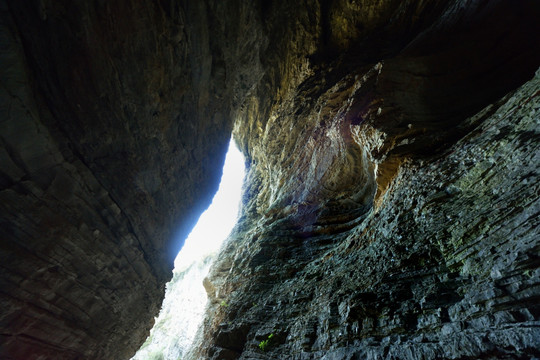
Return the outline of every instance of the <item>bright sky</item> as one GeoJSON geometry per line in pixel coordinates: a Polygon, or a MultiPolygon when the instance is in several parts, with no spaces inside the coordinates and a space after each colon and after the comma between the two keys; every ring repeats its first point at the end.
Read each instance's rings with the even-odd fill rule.
{"type": "Polygon", "coordinates": [[[218,250],[221,244],[228,236],[237,221],[239,209],[241,190],[245,169],[243,156],[237,148],[233,140],[231,140],[223,169],[223,173],[219,189],[209,207],[200,217],[197,223],[185,242],[175,261],[175,271],[181,271],[186,268],[196,260],[201,258],[208,254],[218,250]]]}

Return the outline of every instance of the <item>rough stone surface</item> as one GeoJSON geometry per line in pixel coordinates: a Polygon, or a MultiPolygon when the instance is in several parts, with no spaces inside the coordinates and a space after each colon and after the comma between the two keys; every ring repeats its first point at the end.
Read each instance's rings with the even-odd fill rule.
{"type": "Polygon", "coordinates": [[[242,218],[205,283],[212,303],[191,356],[198,358],[333,358],[539,358],[538,329],[538,79],[528,82],[540,65],[538,0],[432,0],[225,1],[79,0],[1,0],[0,189],[0,357],[8,359],[119,359],[131,357],[147,335],[160,306],[176,250],[215,190],[231,129],[246,156],[248,165],[242,218]],[[264,352],[258,345],[268,339],[264,352]]]}
{"type": "Polygon", "coordinates": [[[410,3],[362,2],[357,13],[351,10],[352,2],[334,2],[324,10],[309,3],[296,7],[268,48],[282,51],[264,58],[272,71],[266,73],[235,124],[235,135],[250,160],[244,197],[243,216],[204,284],[211,300],[205,324],[191,353],[192,358],[233,359],[422,359],[531,358],[539,355],[538,263],[539,259],[538,196],[538,78],[512,94],[502,97],[532,76],[540,64],[538,44],[529,37],[539,26],[527,15],[539,11],[537,4],[500,2],[454,2],[410,3]],[[516,33],[500,33],[500,24],[516,33]],[[315,26],[308,14],[322,19],[315,26]],[[346,26],[356,23],[357,35],[346,26]]]}
{"type": "Polygon", "coordinates": [[[229,49],[236,60],[225,62],[224,47],[217,48],[224,35],[210,37],[207,5],[203,2],[149,1],[0,1],[1,12],[0,195],[0,329],[0,359],[128,359],[146,338],[163,299],[165,281],[170,280],[173,260],[184,238],[216,190],[232,125],[230,110],[234,95],[241,96],[232,81],[225,83],[226,65],[232,67],[227,75],[233,77],[241,48],[229,49]]]}
{"type": "Polygon", "coordinates": [[[328,222],[326,217],[306,218],[299,205],[288,210],[287,216],[246,218],[239,224],[205,284],[212,301],[202,343],[197,344],[198,357],[211,358],[272,359],[285,357],[289,359],[491,359],[533,358],[540,355],[540,307],[538,290],[540,285],[539,181],[537,170],[540,158],[539,126],[540,122],[540,70],[538,76],[494,106],[490,106],[466,122],[475,125],[468,135],[439,155],[421,159],[410,159],[402,165],[377,205],[366,211],[356,212],[344,206],[340,208],[342,218],[328,222]],[[264,352],[258,345],[273,334],[264,352]],[[224,300],[229,306],[218,306],[224,300]]]}

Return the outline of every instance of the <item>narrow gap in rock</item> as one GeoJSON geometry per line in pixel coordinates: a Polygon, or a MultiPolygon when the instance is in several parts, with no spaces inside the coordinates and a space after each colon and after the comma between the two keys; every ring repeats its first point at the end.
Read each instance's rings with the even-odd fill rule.
{"type": "Polygon", "coordinates": [[[202,283],[221,244],[227,237],[236,223],[239,211],[241,189],[245,170],[243,156],[231,139],[225,162],[220,186],[210,206],[201,216],[185,242],[175,261],[172,280],[167,284],[165,298],[159,315],[155,320],[155,324],[148,338],[132,359],[137,360],[156,360],[177,359],[181,358],[193,340],[203,316],[207,301],[207,296],[202,283]]]}

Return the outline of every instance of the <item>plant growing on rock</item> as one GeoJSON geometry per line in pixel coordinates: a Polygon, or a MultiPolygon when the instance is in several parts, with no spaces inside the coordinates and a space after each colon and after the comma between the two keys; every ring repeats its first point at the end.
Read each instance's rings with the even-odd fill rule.
{"type": "Polygon", "coordinates": [[[275,334],[271,333],[266,340],[261,341],[258,346],[262,351],[266,351],[267,348],[271,339],[275,336],[273,335],[275,334]]]}

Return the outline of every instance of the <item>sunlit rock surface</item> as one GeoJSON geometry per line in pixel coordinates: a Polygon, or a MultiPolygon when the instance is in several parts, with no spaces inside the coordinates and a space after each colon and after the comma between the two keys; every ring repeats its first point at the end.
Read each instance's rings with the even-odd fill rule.
{"type": "MultiPolygon", "coordinates": [[[[205,284],[211,300],[204,335],[197,344],[194,358],[279,358],[285,354],[287,359],[381,359],[528,358],[538,356],[540,347],[540,330],[538,292],[540,284],[539,184],[537,171],[540,158],[539,126],[540,122],[540,71],[538,77],[466,121],[471,130],[465,137],[436,156],[405,160],[380,198],[369,210],[359,204],[355,212],[350,206],[334,207],[332,222],[323,208],[318,214],[295,203],[282,212],[246,216],[226,245],[205,284]],[[258,345],[273,334],[264,352],[258,345]],[[218,305],[223,300],[231,305],[225,308],[218,305]]],[[[296,190],[298,182],[282,184],[281,190],[289,186],[296,190]]],[[[264,211],[253,201],[247,205],[264,211]]]]}
{"type": "MultiPolygon", "coordinates": [[[[538,4],[507,2],[433,2],[428,6],[422,2],[359,2],[358,12],[351,11],[349,3],[335,1],[327,9],[310,3],[288,8],[290,16],[277,25],[270,14],[266,24],[273,46],[262,61],[269,69],[239,115],[234,132],[250,162],[243,216],[204,283],[211,299],[202,335],[193,346],[192,358],[233,359],[352,359],[525,358],[539,356],[540,338],[538,295],[539,278],[538,181],[538,78],[512,93],[516,86],[532,78],[540,63],[539,44],[530,37],[539,27],[527,14],[538,13],[538,4]],[[218,305],[223,301],[231,305],[225,308],[218,305]]],[[[268,14],[285,13],[286,6],[267,6],[268,14]]]]}
{"type": "Polygon", "coordinates": [[[194,340],[196,333],[203,318],[206,304],[206,294],[202,284],[204,278],[207,274],[211,263],[215,258],[215,254],[211,254],[194,262],[186,268],[175,270],[173,277],[167,285],[164,301],[162,307],[148,338],[131,360],[149,360],[182,359],[194,340]]]}
{"type": "Polygon", "coordinates": [[[0,0],[1,81],[0,94],[0,305],[0,356],[7,359],[126,359],[132,356],[147,336],[160,307],[176,251],[215,191],[231,129],[243,150],[249,168],[241,220],[204,284],[211,299],[202,331],[191,352],[194,359],[279,358],[317,359],[378,358],[539,358],[538,139],[538,78],[529,82],[540,65],[540,3],[536,0],[459,0],[405,1],[401,0],[255,1],[172,1],[0,0]],[[264,352],[258,345],[269,339],[264,352]]]}

